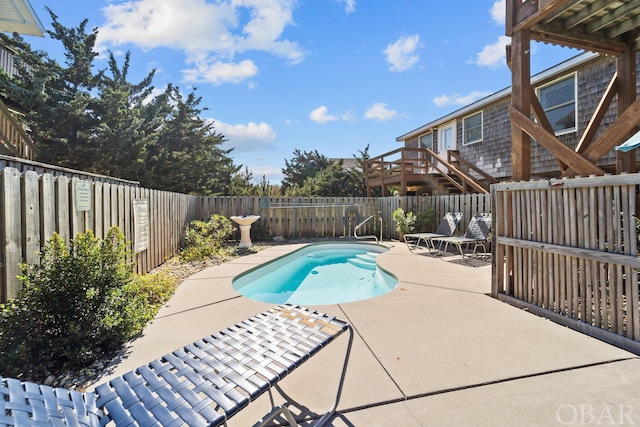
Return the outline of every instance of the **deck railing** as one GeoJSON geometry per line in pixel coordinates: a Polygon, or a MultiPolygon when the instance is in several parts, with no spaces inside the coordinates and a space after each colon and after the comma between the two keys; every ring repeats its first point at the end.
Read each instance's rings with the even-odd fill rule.
{"type": "Polygon", "coordinates": [[[35,146],[31,139],[22,126],[17,120],[13,114],[1,100],[0,103],[0,142],[4,148],[10,155],[30,160],[34,159],[35,151],[35,146]]]}
{"type": "Polygon", "coordinates": [[[403,147],[370,159],[366,163],[366,177],[368,185],[376,183],[397,183],[403,187],[409,184],[416,184],[432,179],[429,177],[440,177],[451,186],[458,189],[461,193],[474,192],[489,194],[489,184],[496,181],[471,163],[465,161],[456,153],[448,154],[446,159],[427,148],[417,148],[403,147]],[[462,162],[468,170],[472,170],[488,182],[484,184],[458,165],[462,162]]]}

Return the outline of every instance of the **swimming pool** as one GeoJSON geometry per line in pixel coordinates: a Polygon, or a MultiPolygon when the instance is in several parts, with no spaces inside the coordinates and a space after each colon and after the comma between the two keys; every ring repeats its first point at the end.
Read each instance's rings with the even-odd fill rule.
{"type": "Polygon", "coordinates": [[[372,298],[389,292],[397,286],[397,279],[377,266],[375,257],[389,250],[382,246],[368,243],[318,243],[312,244],[253,269],[236,277],[232,282],[235,290],[246,297],[265,302],[277,304],[289,303],[304,305],[316,305],[335,304],[372,298]]]}

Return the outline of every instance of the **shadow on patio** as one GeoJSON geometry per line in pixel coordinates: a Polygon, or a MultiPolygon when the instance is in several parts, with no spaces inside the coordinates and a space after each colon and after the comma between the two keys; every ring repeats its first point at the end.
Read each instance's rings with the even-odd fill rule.
{"type": "MultiPolygon", "coordinates": [[[[506,304],[490,297],[491,266],[487,264],[473,268],[463,264],[411,253],[404,243],[394,242],[394,248],[377,258],[379,265],[396,276],[400,282],[394,292],[372,299],[343,304],[312,307],[352,322],[356,335],[341,403],[331,424],[335,426],[510,425],[563,425],[591,423],[620,424],[640,423],[640,361],[637,356],[506,304]]],[[[141,338],[132,343],[124,360],[114,367],[112,376],[116,376],[175,349],[273,306],[239,296],[231,286],[232,279],[242,272],[300,247],[296,245],[281,245],[204,270],[186,280],[141,338]]],[[[331,405],[347,340],[341,338],[280,382],[281,394],[293,401],[292,412],[311,418],[331,405]]],[[[268,397],[264,396],[229,421],[231,426],[251,425],[269,411],[268,397]]]]}

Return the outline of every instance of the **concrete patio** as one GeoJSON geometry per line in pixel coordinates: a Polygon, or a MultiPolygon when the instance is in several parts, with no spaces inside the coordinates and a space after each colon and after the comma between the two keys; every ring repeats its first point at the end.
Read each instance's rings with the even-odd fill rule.
{"type": "MultiPolygon", "coordinates": [[[[351,322],[355,330],[355,338],[343,394],[333,426],[444,426],[451,425],[488,426],[625,425],[640,424],[640,360],[638,356],[498,301],[489,296],[491,273],[490,264],[475,268],[461,264],[455,255],[439,259],[409,251],[403,243],[394,242],[391,250],[378,258],[379,265],[396,276],[401,281],[394,291],[373,299],[343,304],[312,307],[351,322]]],[[[302,245],[279,245],[202,271],[186,280],[141,337],[131,344],[126,355],[101,382],[122,374],[164,354],[265,310],[273,306],[241,297],[231,286],[232,279],[240,273],[296,249],[302,245]]],[[[279,392],[287,397],[294,413],[312,418],[331,407],[347,342],[346,335],[312,358],[280,383],[279,392]]],[[[266,394],[231,420],[230,426],[251,426],[270,409],[266,394]]]]}

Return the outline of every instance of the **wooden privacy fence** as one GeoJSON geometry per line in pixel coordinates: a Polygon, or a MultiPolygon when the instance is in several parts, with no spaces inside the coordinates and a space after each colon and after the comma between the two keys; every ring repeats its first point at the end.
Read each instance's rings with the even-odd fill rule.
{"type": "Polygon", "coordinates": [[[435,227],[446,212],[462,212],[465,216],[458,232],[463,233],[473,214],[481,212],[490,212],[490,195],[474,194],[470,195],[385,197],[379,198],[349,197],[301,197],[271,198],[224,196],[203,197],[200,202],[200,211],[204,220],[214,214],[218,214],[228,217],[238,215],[260,215],[260,220],[252,225],[252,235],[256,238],[269,239],[276,236],[281,236],[288,239],[303,238],[327,238],[352,237],[354,227],[372,215],[376,216],[360,229],[357,235],[380,235],[380,222],[377,217],[382,217],[383,240],[395,239],[399,237],[392,218],[393,212],[400,207],[408,211],[419,213],[431,208],[435,209],[435,227]]]}
{"type": "Polygon", "coordinates": [[[403,209],[415,212],[421,212],[430,208],[434,209],[435,215],[434,222],[434,230],[415,230],[418,231],[434,231],[444,215],[448,212],[459,212],[463,214],[463,218],[459,225],[457,234],[464,234],[470,221],[474,214],[479,213],[491,213],[491,199],[489,194],[468,194],[464,195],[449,195],[433,196],[407,197],[407,206],[403,209]]]}
{"type": "Polygon", "coordinates": [[[67,242],[77,233],[92,230],[97,237],[102,238],[112,226],[118,226],[123,232],[127,241],[133,242],[134,248],[147,247],[134,254],[138,273],[146,273],[177,253],[183,238],[186,225],[198,215],[197,209],[199,197],[142,188],[136,186],[98,182],[48,174],[39,174],[34,171],[21,172],[14,168],[0,169],[0,198],[1,202],[0,231],[3,243],[0,247],[0,302],[13,297],[19,288],[17,277],[20,273],[19,263],[24,262],[32,263],[37,261],[39,250],[54,232],[58,232],[67,242]]]}
{"type": "Polygon", "coordinates": [[[41,166],[30,161],[22,171],[12,167],[0,168],[0,289],[0,302],[14,297],[19,288],[20,262],[37,263],[39,251],[55,231],[67,242],[78,233],[92,230],[97,237],[103,238],[111,226],[118,226],[123,232],[127,241],[133,243],[137,273],[146,273],[177,253],[183,242],[185,227],[194,219],[207,220],[213,213],[225,216],[256,214],[262,217],[251,228],[254,240],[270,240],[277,235],[288,239],[353,237],[355,226],[369,217],[374,217],[359,231],[359,235],[380,235],[381,219],[383,240],[399,238],[392,217],[393,211],[399,207],[416,212],[432,208],[437,212],[434,228],[446,211],[464,212],[465,220],[460,229],[461,234],[472,215],[477,212],[488,212],[490,199],[487,195],[396,197],[375,198],[321,197],[270,198],[225,196],[213,197],[192,196],[143,188],[132,182],[120,181],[76,171],[45,169],[30,170],[41,166]]]}
{"type": "Polygon", "coordinates": [[[494,205],[494,252],[492,288],[492,296],[526,308],[607,341],[636,351],[640,350],[640,319],[638,281],[639,259],[637,255],[636,204],[640,174],[498,184],[492,186],[492,197],[494,205]]]}

